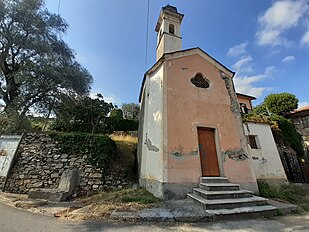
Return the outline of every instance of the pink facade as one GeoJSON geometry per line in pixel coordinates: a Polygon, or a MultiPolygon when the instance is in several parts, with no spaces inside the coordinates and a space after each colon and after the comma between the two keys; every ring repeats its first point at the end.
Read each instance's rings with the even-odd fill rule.
{"type": "MultiPolygon", "coordinates": [[[[252,169],[251,162],[248,156],[247,143],[243,130],[240,112],[232,79],[234,74],[198,48],[164,55],[164,60],[154,67],[150,72],[154,73],[156,69],[163,68],[162,89],[162,121],[160,125],[162,126],[162,145],[156,144],[161,150],[154,154],[150,153],[140,154],[142,160],[143,156],[152,156],[157,155],[161,157],[162,165],[157,167],[162,170],[163,178],[156,180],[155,175],[151,175],[151,180],[148,184],[144,184],[150,191],[154,192],[158,189],[163,193],[155,193],[167,198],[177,196],[178,191],[180,197],[189,192],[193,186],[197,185],[202,174],[201,169],[201,162],[197,130],[200,128],[207,128],[214,129],[215,133],[216,149],[220,176],[226,176],[230,182],[239,183],[243,188],[252,190],[257,193],[257,188],[256,179],[252,169]],[[197,73],[207,80],[209,84],[209,88],[198,88],[191,83],[191,80],[197,73]],[[158,187],[158,183],[163,186],[158,187]]],[[[147,139],[152,139],[152,130],[148,130],[147,135],[147,139]]],[[[141,137],[140,146],[147,146],[141,137]]],[[[147,174],[141,183],[147,183],[147,174]]],[[[146,85],[143,92],[147,92],[146,85]]],[[[152,162],[145,165],[153,165],[153,162],[152,162]]],[[[148,110],[152,104],[148,104],[148,110]]]]}
{"type": "Polygon", "coordinates": [[[188,192],[192,192],[192,188],[198,185],[200,176],[226,176],[230,182],[239,183],[243,188],[258,192],[256,180],[248,153],[247,143],[243,129],[241,116],[233,82],[234,73],[221,64],[199,48],[181,50],[180,24],[183,17],[175,7],[165,6],[161,11],[156,29],[158,36],[157,61],[151,69],[147,71],[144,77],[140,95],[141,108],[138,155],[140,179],[140,184],[158,197],[167,198],[184,198],[188,192]],[[172,25],[177,28],[176,34],[168,29],[172,25]],[[208,173],[208,169],[213,171],[208,173]]]}
{"type": "Polygon", "coordinates": [[[167,154],[168,167],[167,170],[167,182],[198,182],[201,172],[201,163],[198,154],[197,127],[212,128],[216,130],[216,143],[220,170],[220,174],[229,178],[231,182],[241,183],[248,186],[255,186],[256,179],[252,173],[249,159],[229,158],[225,151],[238,152],[242,149],[246,153],[245,138],[242,128],[242,123],[239,112],[231,110],[231,97],[235,97],[235,94],[232,82],[232,77],[226,74],[232,87],[230,94],[225,83],[220,74],[221,70],[206,60],[201,56],[202,52],[197,49],[192,55],[179,57],[165,61],[166,69],[166,96],[167,120],[166,124],[167,132],[167,146],[164,154],[167,154]],[[200,73],[209,81],[210,87],[206,89],[196,87],[189,81],[196,73],[200,73]],[[173,156],[173,151],[183,155],[183,159],[173,156]]]}

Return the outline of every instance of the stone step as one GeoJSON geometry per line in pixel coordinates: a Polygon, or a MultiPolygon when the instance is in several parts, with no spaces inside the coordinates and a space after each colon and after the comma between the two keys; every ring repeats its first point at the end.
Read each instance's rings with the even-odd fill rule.
{"type": "Polygon", "coordinates": [[[239,198],[252,197],[253,193],[253,192],[245,190],[240,190],[222,191],[208,191],[204,189],[198,188],[193,188],[194,195],[195,194],[202,196],[203,198],[211,200],[212,199],[222,199],[239,198]]]}
{"type": "Polygon", "coordinates": [[[278,209],[279,208],[269,205],[265,205],[261,206],[241,207],[237,208],[229,209],[222,209],[206,210],[206,213],[210,215],[211,218],[212,216],[213,221],[224,220],[228,219],[229,220],[239,219],[250,218],[254,218],[263,216],[264,217],[271,217],[277,215],[278,209]]]}
{"type": "Polygon", "coordinates": [[[229,183],[228,179],[225,177],[200,177],[200,182],[203,183],[229,183]]]}
{"type": "Polygon", "coordinates": [[[204,189],[208,191],[229,191],[238,190],[240,189],[238,184],[226,183],[200,183],[199,186],[202,189],[204,189]]]}
{"type": "Polygon", "coordinates": [[[216,199],[212,200],[206,199],[198,195],[193,193],[194,194],[188,194],[188,197],[192,199],[207,210],[210,209],[228,209],[244,207],[249,207],[253,206],[266,205],[266,201],[267,199],[260,197],[254,196],[246,198],[223,199],[216,199]]]}

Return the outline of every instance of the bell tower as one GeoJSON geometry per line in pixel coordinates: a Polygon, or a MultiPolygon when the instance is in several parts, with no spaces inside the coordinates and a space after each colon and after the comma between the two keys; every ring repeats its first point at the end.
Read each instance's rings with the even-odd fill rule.
{"type": "Polygon", "coordinates": [[[156,26],[155,30],[157,33],[157,41],[156,60],[159,60],[162,56],[163,54],[176,51],[180,51],[182,48],[182,40],[180,32],[181,23],[184,16],[184,15],[177,12],[177,8],[173,6],[168,5],[164,7],[163,7],[160,13],[156,26]]]}

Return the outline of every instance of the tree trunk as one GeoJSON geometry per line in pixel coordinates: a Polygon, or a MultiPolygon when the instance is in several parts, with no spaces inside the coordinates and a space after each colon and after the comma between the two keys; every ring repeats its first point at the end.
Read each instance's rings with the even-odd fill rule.
{"type": "Polygon", "coordinates": [[[44,132],[47,125],[47,123],[51,113],[51,109],[49,109],[48,114],[45,119],[45,120],[44,124],[42,128],[42,132],[43,130],[44,132]]]}
{"type": "Polygon", "coordinates": [[[12,73],[7,73],[9,74],[5,74],[6,88],[6,90],[3,95],[3,100],[7,106],[4,108],[9,110],[15,107],[14,102],[15,98],[17,97],[19,93],[17,85],[13,76],[12,73]]]}

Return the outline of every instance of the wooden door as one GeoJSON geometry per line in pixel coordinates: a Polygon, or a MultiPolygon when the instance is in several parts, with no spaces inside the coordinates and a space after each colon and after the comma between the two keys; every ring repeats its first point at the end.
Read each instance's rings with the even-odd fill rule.
{"type": "Polygon", "coordinates": [[[215,142],[215,133],[214,129],[202,128],[198,128],[199,153],[200,155],[201,162],[202,176],[220,176],[218,161],[215,142]]]}

